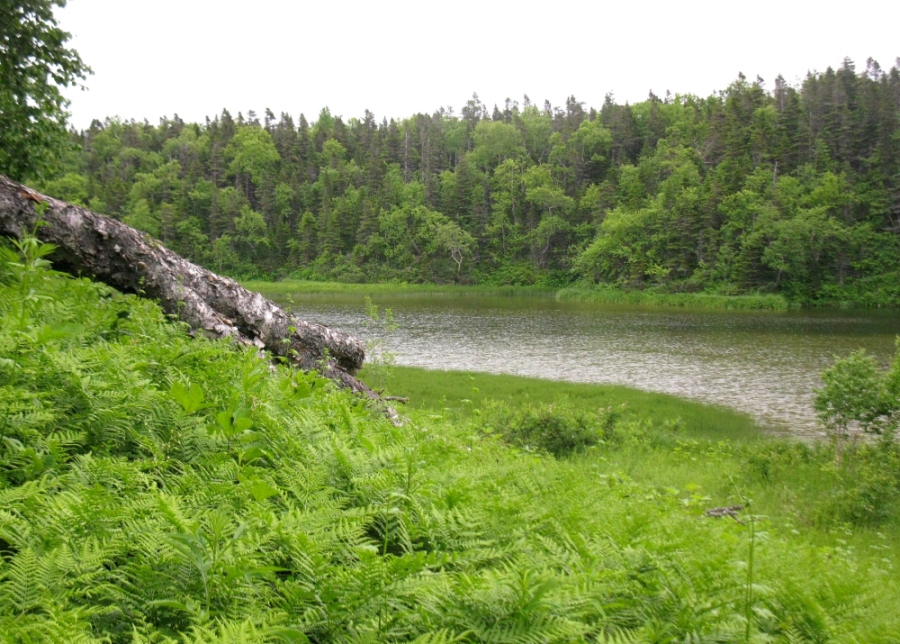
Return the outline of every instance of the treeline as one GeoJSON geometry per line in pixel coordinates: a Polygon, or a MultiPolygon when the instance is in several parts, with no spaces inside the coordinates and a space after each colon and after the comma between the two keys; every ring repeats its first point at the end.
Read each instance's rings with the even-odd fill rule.
{"type": "Polygon", "coordinates": [[[808,75],[797,87],[778,77],[772,86],[740,76],[727,89],[709,97],[654,95],[636,105],[618,104],[610,97],[596,110],[570,97],[563,107],[512,101],[490,109],[475,96],[456,115],[451,109],[378,122],[372,113],[346,120],[323,109],[314,122],[271,113],[232,116],[228,111],[202,124],[165,118],[157,125],[108,119],[72,135],[78,145],[63,175],[41,186],[52,194],[119,218],[161,239],[169,247],[214,270],[241,276],[294,276],[349,281],[385,280],[558,285],[578,280],[681,292],[776,292],[801,301],[840,299],[865,303],[900,302],[900,71],[897,64],[886,72],[870,59],[862,72],[846,59],[840,68],[808,75]]]}

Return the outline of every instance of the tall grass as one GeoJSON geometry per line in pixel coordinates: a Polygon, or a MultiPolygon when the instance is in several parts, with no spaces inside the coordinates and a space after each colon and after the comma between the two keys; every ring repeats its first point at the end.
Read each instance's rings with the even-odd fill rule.
{"type": "Polygon", "coordinates": [[[393,283],[365,284],[295,280],[286,280],[277,282],[257,281],[243,281],[243,285],[247,288],[275,298],[298,297],[327,294],[364,297],[368,295],[457,297],[476,296],[521,296],[554,297],[559,301],[583,302],[587,303],[718,309],[763,310],[783,311],[795,306],[780,295],[722,295],[699,293],[665,293],[653,290],[631,291],[607,287],[589,287],[577,286],[554,290],[545,287],[468,285],[464,286],[446,285],[393,283]]]}
{"type": "Polygon", "coordinates": [[[521,286],[468,286],[399,283],[384,283],[368,284],[308,281],[304,280],[285,280],[276,282],[256,281],[242,281],[244,287],[271,297],[282,297],[326,294],[347,295],[359,295],[361,300],[364,296],[381,295],[401,296],[405,295],[453,297],[478,296],[509,296],[518,295],[552,297],[555,291],[546,288],[521,286]]]}
{"type": "Polygon", "coordinates": [[[590,287],[576,286],[559,290],[556,296],[559,301],[594,302],[598,303],[717,309],[762,310],[782,311],[793,307],[783,296],[772,294],[726,295],[699,293],[665,293],[653,290],[631,291],[608,287],[590,287]]]}

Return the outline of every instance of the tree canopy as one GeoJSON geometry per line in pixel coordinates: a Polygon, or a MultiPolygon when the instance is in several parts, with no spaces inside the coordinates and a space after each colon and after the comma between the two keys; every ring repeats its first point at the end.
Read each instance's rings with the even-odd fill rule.
{"type": "Polygon", "coordinates": [[[65,0],[16,0],[0,2],[0,172],[16,180],[43,177],[57,169],[63,151],[70,143],[66,130],[67,102],[59,89],[74,85],[90,72],[76,51],[65,46],[71,35],[60,29],[53,15],[53,6],[65,7],[65,0]]]}
{"type": "Polygon", "coordinates": [[[68,156],[67,170],[38,187],[135,224],[194,260],[233,275],[369,281],[387,280],[559,286],[576,281],[671,292],[776,293],[794,301],[842,301],[870,305],[900,302],[900,69],[884,70],[871,59],[861,71],[848,59],[838,67],[811,74],[797,84],[739,77],[724,90],[709,96],[651,94],[639,104],[616,103],[611,96],[597,109],[569,97],[563,106],[510,100],[492,110],[474,95],[457,114],[447,109],[379,122],[371,112],[348,120],[324,108],[313,122],[286,114],[222,113],[203,123],[186,123],[176,115],[152,124],[108,118],[73,136],[81,150],[68,156]]]}

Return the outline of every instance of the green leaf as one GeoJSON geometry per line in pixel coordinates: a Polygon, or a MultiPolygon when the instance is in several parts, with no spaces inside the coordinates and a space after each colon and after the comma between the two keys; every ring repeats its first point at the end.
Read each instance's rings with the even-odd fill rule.
{"type": "Polygon", "coordinates": [[[258,446],[254,446],[239,453],[239,460],[241,464],[247,464],[264,457],[268,456],[267,452],[258,446]]]}
{"type": "Polygon", "coordinates": [[[264,481],[255,481],[250,487],[250,492],[256,501],[261,502],[279,494],[279,490],[271,485],[264,481]]]}
{"type": "Polygon", "coordinates": [[[267,499],[280,494],[278,489],[264,480],[249,477],[243,474],[239,473],[237,478],[250,492],[254,499],[259,502],[265,501],[267,499]]]}
{"type": "Polygon", "coordinates": [[[238,417],[234,419],[233,424],[234,432],[237,433],[243,432],[249,430],[253,425],[253,420],[247,417],[238,417]]]}
{"type": "Polygon", "coordinates": [[[170,389],[170,395],[174,400],[180,404],[186,413],[190,414],[210,406],[204,405],[205,395],[199,386],[195,383],[191,383],[189,388],[178,382],[174,382],[170,389]]]}

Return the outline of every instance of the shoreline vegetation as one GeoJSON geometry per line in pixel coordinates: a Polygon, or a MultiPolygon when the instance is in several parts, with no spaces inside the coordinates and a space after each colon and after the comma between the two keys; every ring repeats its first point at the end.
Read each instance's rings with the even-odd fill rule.
{"type": "Polygon", "coordinates": [[[612,287],[583,287],[573,286],[556,291],[556,299],[560,301],[589,302],[611,304],[629,304],[643,306],[712,309],[758,310],[783,311],[802,308],[800,304],[788,301],[784,296],[775,294],[758,294],[728,295],[701,293],[667,293],[654,290],[630,291],[612,287]]]}
{"type": "MultiPolygon", "coordinates": [[[[386,387],[394,394],[409,398],[409,403],[404,408],[443,414],[456,420],[477,417],[484,406],[496,403],[507,405],[543,405],[564,404],[568,410],[586,412],[613,408],[625,421],[660,425],[677,418],[686,437],[705,440],[754,441],[783,436],[758,423],[751,415],[724,406],[708,404],[668,394],[649,392],[627,386],[559,381],[520,376],[463,371],[432,370],[415,367],[391,366],[388,371],[389,376],[375,375],[375,381],[384,378],[386,387]]],[[[372,371],[365,366],[359,374],[365,380],[372,371]]]]}
{"type": "Polygon", "coordinates": [[[369,296],[374,295],[409,296],[428,295],[453,296],[531,296],[551,298],[555,296],[556,290],[551,288],[536,286],[507,286],[401,283],[390,282],[382,283],[351,283],[328,281],[287,279],[276,281],[252,280],[239,280],[240,284],[246,288],[268,296],[279,297],[329,294],[369,296]]]}
{"type": "Polygon", "coordinates": [[[593,286],[575,285],[559,289],[541,286],[508,286],[401,283],[353,283],[291,279],[275,281],[253,280],[239,280],[243,286],[267,296],[279,298],[319,295],[364,296],[382,295],[395,297],[408,296],[436,296],[459,297],[478,296],[493,297],[516,296],[554,298],[558,301],[651,307],[726,310],[783,311],[805,309],[851,309],[855,308],[893,309],[898,307],[881,303],[846,302],[841,300],[808,302],[791,301],[779,294],[755,294],[729,295],[710,293],[668,293],[653,289],[639,290],[627,290],[612,286],[593,286]]]}

